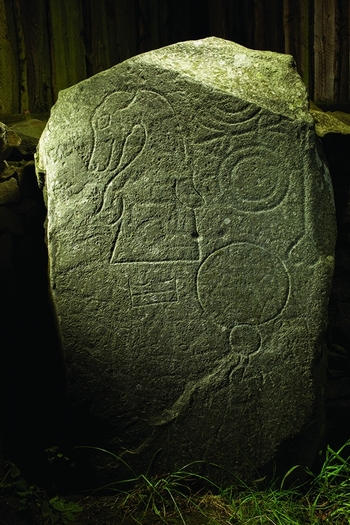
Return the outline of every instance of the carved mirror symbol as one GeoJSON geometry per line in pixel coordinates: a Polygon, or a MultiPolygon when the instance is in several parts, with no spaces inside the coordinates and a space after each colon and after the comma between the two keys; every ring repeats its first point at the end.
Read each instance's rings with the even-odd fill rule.
{"type": "Polygon", "coordinates": [[[229,341],[233,350],[243,354],[250,354],[256,352],[260,347],[259,326],[278,317],[282,312],[287,303],[290,289],[290,279],[287,269],[281,260],[274,254],[257,245],[246,242],[242,242],[229,245],[216,251],[207,257],[200,266],[197,278],[197,290],[200,303],[204,311],[212,321],[224,330],[230,330],[229,341]]]}
{"type": "Polygon", "coordinates": [[[259,351],[261,347],[261,336],[258,327],[253,325],[245,324],[241,324],[232,328],[230,332],[229,338],[229,342],[232,349],[237,353],[243,356],[249,356],[253,355],[259,351]]]}

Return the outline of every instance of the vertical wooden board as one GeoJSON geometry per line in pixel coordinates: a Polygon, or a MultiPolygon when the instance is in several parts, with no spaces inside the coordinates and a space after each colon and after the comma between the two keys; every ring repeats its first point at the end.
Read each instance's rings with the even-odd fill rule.
{"type": "Polygon", "coordinates": [[[249,48],[254,48],[254,33],[255,29],[254,24],[255,24],[254,9],[254,0],[248,0],[244,2],[233,2],[231,5],[232,18],[231,22],[232,26],[232,40],[249,48]]]}
{"type": "Polygon", "coordinates": [[[319,0],[315,2],[314,19],[314,101],[317,103],[331,103],[334,99],[334,62],[335,40],[335,0],[319,0]]]}
{"type": "Polygon", "coordinates": [[[53,101],[51,81],[51,59],[46,20],[46,14],[45,3],[41,0],[33,0],[29,3],[25,0],[20,0],[20,22],[22,26],[25,44],[28,85],[28,109],[33,113],[40,113],[49,111],[53,101]]]}
{"type": "Polygon", "coordinates": [[[254,47],[257,49],[274,51],[279,52],[283,52],[284,48],[283,21],[283,7],[280,0],[255,0],[254,4],[255,8],[255,26],[254,39],[255,43],[254,47]]]}
{"type": "Polygon", "coordinates": [[[253,12],[254,22],[254,49],[266,49],[264,41],[264,25],[265,21],[264,10],[263,0],[254,0],[254,8],[253,12]]]}
{"type": "Polygon", "coordinates": [[[301,16],[300,32],[299,51],[297,59],[298,70],[301,77],[309,92],[311,91],[310,71],[312,60],[309,60],[313,45],[311,38],[310,29],[312,29],[312,25],[313,15],[311,14],[312,4],[310,0],[300,0],[300,18],[301,16]]]}
{"type": "Polygon", "coordinates": [[[13,2],[15,26],[17,46],[18,65],[19,85],[19,108],[21,113],[27,113],[29,108],[28,89],[28,76],[27,57],[27,53],[21,14],[21,0],[12,0],[13,2]]]}
{"type": "Polygon", "coordinates": [[[91,16],[91,32],[92,54],[92,58],[93,74],[95,74],[109,68],[111,65],[111,61],[109,53],[108,38],[107,18],[106,5],[104,0],[99,1],[101,2],[90,2],[91,16]]]}
{"type": "Polygon", "coordinates": [[[169,11],[168,0],[137,0],[136,5],[136,11],[138,35],[139,52],[144,52],[164,46],[171,43],[169,23],[169,11]]]}
{"type": "Polygon", "coordinates": [[[169,18],[170,13],[169,10],[168,0],[158,0],[159,12],[160,33],[159,37],[160,39],[160,46],[165,46],[171,43],[170,35],[169,18]]]}
{"type": "Polygon", "coordinates": [[[138,46],[137,37],[136,12],[136,0],[119,0],[115,4],[115,14],[116,36],[116,48],[117,52],[116,57],[116,63],[118,63],[137,54],[138,46]]]}
{"type": "Polygon", "coordinates": [[[228,11],[228,4],[227,0],[208,0],[209,30],[209,35],[228,39],[229,26],[228,11]]]}
{"type": "Polygon", "coordinates": [[[299,10],[299,4],[296,10],[296,2],[292,2],[289,0],[284,0],[283,3],[284,30],[285,42],[285,52],[289,54],[294,54],[295,50],[296,39],[292,37],[295,35],[292,28],[295,24],[295,19],[298,18],[299,10]]]}
{"type": "Polygon", "coordinates": [[[187,38],[194,39],[201,39],[209,36],[209,18],[207,1],[199,0],[192,0],[189,4],[189,28],[190,32],[187,38]]]}
{"type": "Polygon", "coordinates": [[[139,54],[143,52],[147,51],[147,47],[145,46],[145,42],[147,38],[147,28],[148,24],[146,8],[145,3],[148,0],[135,0],[135,10],[136,32],[136,53],[139,54]]]}
{"type": "Polygon", "coordinates": [[[339,103],[340,99],[341,68],[341,26],[341,22],[340,18],[341,14],[341,0],[334,0],[334,48],[333,55],[334,53],[333,75],[334,79],[333,96],[333,102],[339,103]]]}
{"type": "Polygon", "coordinates": [[[160,42],[160,32],[159,17],[158,0],[138,0],[137,5],[137,20],[139,47],[139,52],[145,52],[160,47],[159,40],[160,42]]]}
{"type": "Polygon", "coordinates": [[[105,0],[106,27],[107,29],[107,39],[106,44],[108,51],[109,67],[113,66],[118,62],[117,57],[117,42],[116,33],[117,29],[116,24],[116,2],[112,0],[105,0]]]}
{"type": "Polygon", "coordinates": [[[227,21],[228,40],[234,41],[238,43],[239,43],[235,34],[235,23],[236,11],[235,2],[229,1],[228,0],[227,9],[227,13],[228,23],[227,21]]]}
{"type": "Polygon", "coordinates": [[[284,32],[285,44],[284,51],[294,57],[296,61],[298,71],[302,78],[307,88],[309,88],[309,69],[310,65],[309,54],[309,36],[310,18],[312,19],[310,12],[311,9],[310,0],[284,0],[283,4],[284,14],[284,32]]]}
{"type": "Polygon", "coordinates": [[[158,0],[148,0],[148,35],[147,46],[145,50],[152,50],[161,47],[160,40],[160,8],[158,0]]]}
{"type": "Polygon", "coordinates": [[[5,0],[0,0],[0,114],[11,113],[17,113],[20,111],[19,104],[19,84],[18,73],[17,46],[13,13],[12,7],[12,3],[5,0]]]}
{"type": "Polygon", "coordinates": [[[168,19],[170,38],[171,42],[174,43],[185,40],[189,38],[190,30],[190,8],[188,0],[168,0],[168,8],[169,12],[168,19]]]}
{"type": "Polygon", "coordinates": [[[83,38],[83,22],[82,15],[81,0],[71,0],[67,2],[64,0],[49,0],[49,11],[50,31],[52,51],[52,70],[54,94],[55,98],[60,90],[68,87],[86,78],[85,55],[85,48],[83,38]]]}
{"type": "Polygon", "coordinates": [[[86,76],[89,77],[93,75],[93,66],[92,43],[92,31],[91,12],[90,5],[92,0],[84,0],[82,3],[82,14],[84,31],[83,33],[85,52],[85,58],[86,76]]]}
{"type": "Polygon", "coordinates": [[[338,6],[339,33],[340,35],[340,49],[339,53],[340,63],[340,77],[339,100],[340,104],[349,104],[349,59],[350,61],[349,50],[350,41],[349,37],[350,25],[350,8],[348,0],[337,0],[338,6]]]}
{"type": "Polygon", "coordinates": [[[210,36],[208,6],[208,0],[193,0],[190,2],[187,0],[167,0],[168,10],[168,23],[170,43],[176,43],[182,41],[200,39],[210,36]]]}
{"type": "Polygon", "coordinates": [[[284,42],[283,19],[283,5],[281,0],[273,0],[271,3],[265,0],[266,22],[266,33],[265,33],[267,45],[270,50],[282,53],[284,52],[284,42]]]}

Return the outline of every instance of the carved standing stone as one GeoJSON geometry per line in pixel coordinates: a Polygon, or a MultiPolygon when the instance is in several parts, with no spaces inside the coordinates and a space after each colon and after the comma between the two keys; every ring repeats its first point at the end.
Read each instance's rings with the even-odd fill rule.
{"type": "Polygon", "coordinates": [[[73,402],[90,401],[92,414],[110,425],[103,444],[140,471],[145,470],[157,450],[162,449],[156,460],[157,471],[170,470],[197,459],[218,464],[248,479],[275,457],[277,451],[291,450],[291,463],[305,460],[306,455],[317,450],[322,429],[323,337],[333,266],[335,226],[332,190],[328,172],[318,153],[312,118],[308,112],[307,95],[290,56],[253,51],[215,37],[203,40],[181,43],[140,55],[61,92],[39,144],[37,172],[45,172],[48,201],[48,241],[51,288],[62,337],[73,402]],[[302,446],[294,440],[307,434],[312,441],[302,446]]]}

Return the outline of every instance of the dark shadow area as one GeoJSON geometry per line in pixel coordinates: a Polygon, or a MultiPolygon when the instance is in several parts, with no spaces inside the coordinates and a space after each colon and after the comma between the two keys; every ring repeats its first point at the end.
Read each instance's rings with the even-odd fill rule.
{"type": "Polygon", "coordinates": [[[26,469],[39,471],[41,462],[40,457],[53,436],[60,432],[65,396],[64,367],[49,301],[47,278],[47,253],[44,241],[44,229],[43,224],[46,212],[41,193],[37,187],[33,164],[29,164],[21,173],[31,200],[31,211],[21,214],[20,204],[5,209],[15,215],[23,225],[23,229],[17,236],[8,224],[8,232],[4,231],[1,238],[7,237],[9,247],[5,260],[2,260],[1,283],[1,311],[2,333],[6,335],[0,351],[2,444],[7,455],[23,465],[26,469]]]}
{"type": "Polygon", "coordinates": [[[102,431],[101,426],[88,420],[88,412],[82,407],[71,409],[66,388],[65,368],[48,287],[48,256],[45,242],[44,223],[46,212],[42,194],[37,185],[33,162],[25,164],[9,164],[17,170],[14,176],[19,181],[22,197],[18,202],[0,208],[1,230],[0,237],[1,247],[0,272],[1,296],[0,301],[2,341],[0,351],[0,419],[1,451],[6,459],[18,465],[23,475],[35,483],[47,486],[54,484],[64,486],[66,490],[73,490],[79,486],[90,486],[93,480],[82,453],[76,453],[76,468],[70,468],[70,464],[54,461],[54,469],[48,460],[47,448],[58,447],[68,455],[72,446],[96,440],[96,431],[102,431]]]}
{"type": "Polygon", "coordinates": [[[329,307],[329,324],[327,334],[327,340],[329,352],[326,389],[328,429],[327,439],[330,445],[336,449],[342,446],[350,437],[350,153],[350,135],[328,134],[322,140],[323,149],[328,163],[333,183],[337,222],[338,234],[336,246],[335,269],[329,307]]]}

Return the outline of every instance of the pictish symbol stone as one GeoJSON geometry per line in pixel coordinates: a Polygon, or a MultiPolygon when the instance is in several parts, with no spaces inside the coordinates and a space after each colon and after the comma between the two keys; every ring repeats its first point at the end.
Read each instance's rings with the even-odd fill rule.
{"type": "MultiPolygon", "coordinates": [[[[145,470],[158,450],[154,468],[163,473],[198,459],[220,465],[246,479],[256,476],[255,470],[268,464],[291,438],[303,432],[315,435],[315,453],[322,430],[323,339],[332,270],[335,235],[334,205],[329,174],[319,152],[305,90],[289,56],[250,50],[216,37],[174,45],[137,56],[60,93],[38,148],[37,171],[45,172],[48,209],[47,235],[50,264],[50,283],[67,363],[68,380],[74,404],[88,401],[93,416],[109,425],[100,442],[136,469],[145,470]]],[[[296,464],[303,453],[296,447],[291,461],[296,464]]]]}

